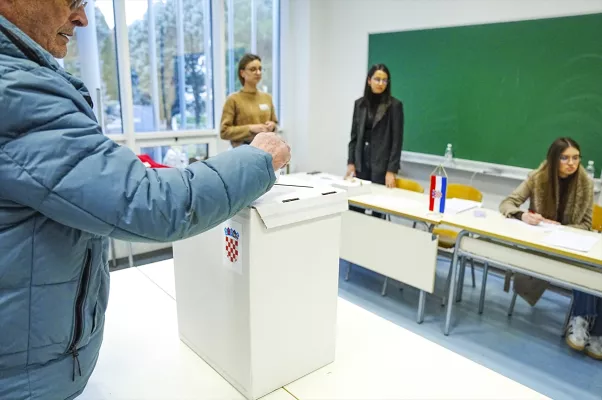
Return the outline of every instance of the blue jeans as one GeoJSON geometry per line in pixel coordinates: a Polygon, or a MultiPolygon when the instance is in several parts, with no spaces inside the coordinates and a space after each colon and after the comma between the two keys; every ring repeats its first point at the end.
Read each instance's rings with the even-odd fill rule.
{"type": "Polygon", "coordinates": [[[602,299],[592,295],[575,290],[573,293],[573,310],[572,314],[574,318],[580,316],[588,319],[592,319],[595,321],[590,331],[591,336],[602,336],[602,314],[602,299]]]}

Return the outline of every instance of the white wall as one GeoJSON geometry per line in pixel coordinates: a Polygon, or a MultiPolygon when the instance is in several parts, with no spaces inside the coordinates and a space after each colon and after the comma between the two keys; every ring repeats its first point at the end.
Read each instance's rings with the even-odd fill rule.
{"type": "MultiPolygon", "coordinates": [[[[316,169],[339,174],[344,173],[346,166],[346,147],[349,136],[354,100],[362,95],[368,59],[368,34],[389,31],[397,31],[554,17],[602,12],[602,0],[288,0],[288,21],[283,21],[284,28],[282,46],[287,48],[283,68],[283,113],[286,117],[283,126],[293,147],[293,158],[292,167],[294,171],[316,169]]],[[[424,175],[425,171],[419,171],[409,164],[402,167],[404,175],[424,175]]],[[[506,193],[517,182],[504,182],[500,193],[506,193]]],[[[470,180],[465,176],[459,180],[470,180]]]]}

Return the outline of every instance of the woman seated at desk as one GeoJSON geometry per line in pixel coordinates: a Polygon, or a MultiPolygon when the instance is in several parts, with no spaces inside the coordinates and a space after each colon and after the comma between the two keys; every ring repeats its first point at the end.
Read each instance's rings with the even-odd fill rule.
{"type": "MultiPolygon", "coordinates": [[[[500,204],[500,210],[505,216],[521,220],[529,224],[536,225],[543,221],[565,225],[579,229],[592,230],[593,183],[581,165],[580,146],[571,138],[560,138],[553,142],[548,151],[547,158],[536,171],[532,172],[527,179],[507,198],[500,204]],[[529,199],[529,212],[523,212],[518,208],[529,199]]],[[[602,314],[602,299],[579,291],[573,291],[574,306],[566,337],[567,344],[576,351],[584,351],[595,359],[602,360],[602,314]]],[[[514,291],[533,306],[537,302],[548,286],[547,282],[519,274],[515,274],[514,283],[514,291]]]]}
{"type": "Polygon", "coordinates": [[[243,87],[240,91],[232,94],[226,100],[222,114],[220,135],[222,139],[230,141],[233,148],[243,144],[250,144],[256,134],[263,132],[275,132],[277,128],[277,119],[271,95],[256,89],[262,77],[262,66],[260,57],[252,54],[245,54],[241,59],[238,66],[239,79],[243,87]]]}

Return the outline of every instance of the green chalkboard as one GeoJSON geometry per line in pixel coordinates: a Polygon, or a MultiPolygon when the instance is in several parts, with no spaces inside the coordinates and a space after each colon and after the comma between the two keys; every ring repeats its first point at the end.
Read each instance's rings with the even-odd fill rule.
{"type": "Polygon", "coordinates": [[[403,101],[406,119],[405,127],[404,150],[440,155],[444,154],[447,143],[452,143],[455,157],[534,169],[544,158],[548,147],[556,137],[571,136],[581,144],[584,162],[595,160],[597,172],[602,166],[602,13],[580,16],[388,33],[371,34],[369,38],[369,63],[385,63],[391,71],[393,95],[403,101]]]}

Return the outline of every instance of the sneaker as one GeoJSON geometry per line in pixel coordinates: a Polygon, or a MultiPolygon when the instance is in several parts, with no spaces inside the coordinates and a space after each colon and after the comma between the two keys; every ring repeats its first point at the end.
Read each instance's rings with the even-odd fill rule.
{"type": "Polygon", "coordinates": [[[591,337],[587,343],[585,351],[587,355],[597,360],[601,360],[602,362],[602,336],[598,336],[600,337],[591,337]]]}
{"type": "Polygon", "coordinates": [[[570,322],[567,329],[566,342],[568,346],[577,351],[584,351],[589,341],[589,331],[588,333],[589,324],[585,318],[581,317],[573,317],[570,322]]]}

